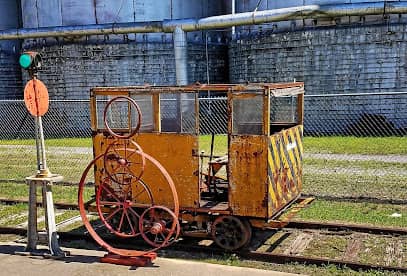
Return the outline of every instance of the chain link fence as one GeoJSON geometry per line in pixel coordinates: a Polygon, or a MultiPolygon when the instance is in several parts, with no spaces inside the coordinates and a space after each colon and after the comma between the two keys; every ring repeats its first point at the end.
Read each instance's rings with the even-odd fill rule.
{"type": "MultiPolygon", "coordinates": [[[[373,198],[407,201],[407,116],[407,92],[393,92],[395,93],[374,94],[310,95],[305,97],[304,126],[305,131],[304,146],[305,150],[304,161],[304,193],[322,196],[373,198]]],[[[48,163],[52,172],[62,174],[68,183],[77,183],[84,169],[93,156],[90,125],[90,115],[89,102],[85,100],[52,100],[49,111],[43,118],[48,163]]],[[[24,102],[20,100],[5,100],[0,102],[1,117],[0,122],[0,182],[24,182],[25,177],[34,173],[36,169],[36,157],[34,135],[34,120],[25,109],[24,102]]],[[[200,133],[202,137],[212,134],[223,135],[227,133],[227,97],[200,98],[200,133]]],[[[280,107],[277,101],[272,108],[272,115],[277,119],[284,109],[290,109],[289,98],[281,100],[280,107]]]]}

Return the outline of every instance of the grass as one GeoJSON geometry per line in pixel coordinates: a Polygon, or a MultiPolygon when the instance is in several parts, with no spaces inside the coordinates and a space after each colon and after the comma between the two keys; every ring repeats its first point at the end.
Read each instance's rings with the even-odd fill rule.
{"type": "Polygon", "coordinates": [[[389,265],[396,266],[400,266],[392,256],[388,256],[390,252],[386,252],[386,248],[392,242],[398,242],[405,243],[405,240],[399,240],[395,237],[383,236],[375,237],[375,239],[369,239],[365,240],[363,246],[363,250],[359,253],[359,257],[362,262],[369,263],[386,265],[385,261],[386,257],[393,260],[389,265]],[[382,256],[387,256],[385,257],[385,258],[382,256]]]}
{"type": "Polygon", "coordinates": [[[352,154],[385,155],[394,154],[407,155],[407,137],[304,137],[304,148],[306,152],[313,153],[322,153],[345,154],[352,154]]]}
{"type": "MultiPolygon", "coordinates": [[[[398,173],[402,171],[407,171],[407,164],[394,162],[335,160],[308,158],[304,160],[305,173],[304,178],[304,192],[324,195],[365,196],[406,199],[407,175],[398,173]],[[383,176],[373,173],[376,172],[387,172],[383,176]],[[339,173],[345,170],[349,173],[339,173]]],[[[316,200],[307,208],[303,210],[297,215],[298,219],[329,222],[336,222],[366,224],[377,226],[402,227],[407,227],[407,205],[398,205],[365,203],[335,202],[316,200]],[[402,215],[398,218],[390,217],[394,212],[402,215]]],[[[387,155],[392,154],[407,155],[407,137],[369,138],[343,137],[304,137],[304,146],[306,153],[363,154],[387,155]]],[[[251,267],[314,275],[398,275],[376,271],[370,271],[361,273],[348,269],[340,269],[334,266],[320,267],[295,264],[280,265],[242,260],[231,254],[227,254],[218,258],[207,258],[203,261],[221,264],[251,267]]],[[[0,150],[0,179],[13,179],[22,180],[35,171],[35,152],[31,149],[15,147],[10,149],[3,146],[0,150]]],[[[64,174],[66,181],[77,182],[87,164],[92,158],[91,154],[77,153],[68,149],[59,152],[53,151],[48,155],[48,162],[52,172],[64,174]]],[[[338,254],[342,254],[345,249],[347,239],[331,239],[324,237],[310,245],[313,249],[317,248],[319,252],[309,250],[304,253],[309,255],[334,257],[338,254]]],[[[0,196],[12,199],[28,199],[28,185],[12,183],[0,183],[0,196]]],[[[81,147],[92,148],[91,138],[70,138],[68,139],[47,139],[46,144],[48,151],[54,147],[81,147]]],[[[11,218],[3,223],[7,225],[21,223],[21,220],[26,220],[26,216],[22,216],[11,219],[14,215],[26,212],[28,208],[25,203],[11,206],[0,206],[0,218],[11,218]]],[[[77,186],[64,186],[54,185],[53,190],[54,202],[77,203],[77,186]]],[[[368,251],[360,256],[363,261],[379,259],[383,254],[382,242],[378,240],[376,246],[374,241],[367,242],[365,246],[368,251]]],[[[217,135],[215,138],[214,155],[222,155],[227,153],[227,135],[217,135]]],[[[211,135],[199,136],[200,150],[204,150],[206,154],[210,154],[211,135]]],[[[1,140],[0,145],[34,145],[34,140],[1,140]]],[[[57,222],[76,215],[78,211],[69,211],[56,217],[57,222]]],[[[82,222],[79,221],[69,226],[69,230],[79,227],[75,231],[83,230],[82,222]]],[[[86,191],[85,197],[89,198],[94,192],[90,186],[86,191]]],[[[404,243],[404,251],[407,251],[407,245],[404,243]]]]}
{"type": "MultiPolygon", "coordinates": [[[[331,137],[304,137],[304,148],[306,152],[315,153],[355,154],[377,154],[381,155],[396,154],[407,155],[407,137],[348,137],[333,136],[331,137]]],[[[46,139],[46,146],[53,147],[92,147],[92,142],[91,138],[64,138],[62,139],[46,139]]],[[[227,152],[227,135],[215,135],[214,153],[223,154],[227,152]]],[[[0,145],[35,145],[35,141],[32,139],[16,139],[12,140],[0,140],[0,145]]],[[[199,138],[200,148],[208,154],[210,153],[211,135],[201,135],[199,138]]]]}
{"type": "MultiPolygon", "coordinates": [[[[5,161],[0,162],[0,179],[7,180],[23,180],[28,176],[34,174],[36,171],[36,156],[34,148],[30,149],[23,148],[17,149],[0,148],[0,159],[5,161]]],[[[84,169],[92,159],[92,155],[87,153],[69,153],[57,154],[52,151],[47,153],[47,163],[50,169],[54,173],[58,173],[64,175],[65,181],[74,183],[79,181],[81,175],[84,169]]]]}
{"type": "Polygon", "coordinates": [[[370,197],[388,199],[399,199],[403,200],[407,199],[407,195],[406,191],[407,187],[407,176],[401,176],[396,174],[380,176],[376,175],[358,175],[351,172],[344,174],[334,172],[326,174],[320,172],[308,173],[305,168],[304,177],[303,193],[325,196],[335,196],[370,197]]]}
{"type": "MultiPolygon", "coordinates": [[[[59,214],[55,214],[55,223],[57,224],[62,222],[79,215],[79,211],[75,210],[65,210],[63,213],[59,214]]],[[[45,229],[45,221],[41,221],[43,222],[38,223],[38,228],[41,229],[45,229]]]]}
{"type": "MultiPolygon", "coordinates": [[[[332,137],[304,137],[304,149],[306,153],[322,153],[345,154],[356,154],[379,155],[388,155],[390,154],[407,155],[407,137],[353,137],[345,136],[347,137],[334,136],[332,137]]],[[[227,135],[215,135],[214,151],[217,153],[227,153],[227,135]]],[[[203,135],[199,137],[200,148],[209,154],[211,141],[211,135],[203,135]]]]}
{"type": "Polygon", "coordinates": [[[366,203],[336,202],[321,200],[316,200],[306,208],[302,210],[297,214],[296,218],[306,220],[329,222],[341,222],[348,223],[367,224],[377,226],[400,227],[407,227],[407,206],[405,205],[382,204],[366,203]],[[401,217],[391,217],[395,213],[401,214],[401,217]]]}
{"type": "MultiPolygon", "coordinates": [[[[19,199],[28,200],[28,186],[24,184],[16,183],[0,183],[0,197],[10,199],[19,199]]],[[[78,188],[76,185],[70,186],[54,185],[52,188],[54,202],[72,203],[76,204],[78,199],[77,198],[78,188]]],[[[89,198],[94,192],[93,187],[85,187],[85,198],[89,198]]],[[[37,192],[37,200],[40,201],[41,197],[40,187],[38,187],[37,192]]]]}
{"type": "Polygon", "coordinates": [[[332,259],[341,259],[342,255],[346,250],[347,244],[347,240],[340,236],[328,236],[319,234],[317,238],[314,238],[304,251],[303,254],[308,257],[324,257],[332,259]]]}
{"type": "Polygon", "coordinates": [[[21,218],[22,216],[24,220],[22,222],[26,221],[27,216],[23,213],[28,211],[28,205],[26,204],[17,204],[15,205],[0,205],[0,217],[1,225],[4,226],[11,226],[20,223],[21,218]]]}
{"type": "Polygon", "coordinates": [[[328,159],[306,158],[303,162],[304,167],[309,168],[320,168],[337,170],[339,168],[349,168],[361,170],[392,170],[390,171],[399,170],[403,170],[407,173],[407,163],[390,162],[386,162],[370,160],[342,160],[328,159]]]}
{"type": "MultiPolygon", "coordinates": [[[[227,144],[228,140],[227,139],[227,135],[215,135],[214,140],[214,148],[213,146],[214,151],[214,155],[223,155],[228,153],[227,144]]],[[[202,135],[200,136],[199,137],[199,144],[200,150],[204,151],[206,155],[210,155],[211,143],[211,135],[202,135]]]]}
{"type": "MultiPolygon", "coordinates": [[[[92,139],[90,138],[64,138],[60,139],[46,139],[46,147],[50,146],[50,147],[54,146],[63,147],[92,147],[92,139]]],[[[12,140],[0,140],[0,145],[30,145],[35,146],[35,140],[33,139],[14,139],[12,140]]]]}
{"type": "Polygon", "coordinates": [[[365,271],[357,271],[347,268],[339,268],[333,265],[322,266],[310,265],[305,265],[296,263],[286,264],[278,264],[263,262],[259,262],[240,259],[232,254],[226,254],[220,257],[204,258],[206,257],[195,256],[194,253],[180,256],[175,252],[170,252],[171,255],[165,256],[173,258],[176,257],[184,259],[197,259],[197,260],[215,264],[237,266],[253,268],[267,270],[271,270],[297,274],[312,275],[321,276],[319,275],[336,276],[343,275],[354,276],[391,276],[402,275],[395,272],[384,272],[375,270],[365,271]]]}

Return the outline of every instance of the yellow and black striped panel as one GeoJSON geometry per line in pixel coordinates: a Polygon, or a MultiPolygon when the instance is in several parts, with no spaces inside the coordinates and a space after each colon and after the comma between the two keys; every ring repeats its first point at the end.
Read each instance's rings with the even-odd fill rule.
{"type": "Polygon", "coordinates": [[[270,217],[284,207],[288,203],[298,196],[302,188],[302,181],[303,137],[303,125],[299,125],[294,127],[284,130],[269,137],[268,152],[268,175],[269,185],[268,189],[269,195],[269,215],[270,217]]]}

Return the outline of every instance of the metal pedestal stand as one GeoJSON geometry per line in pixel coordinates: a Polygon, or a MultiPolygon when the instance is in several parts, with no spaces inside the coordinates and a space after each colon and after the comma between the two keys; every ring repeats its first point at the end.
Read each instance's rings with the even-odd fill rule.
{"type": "Polygon", "coordinates": [[[24,255],[37,255],[55,257],[64,257],[70,254],[69,252],[65,252],[59,247],[55,221],[54,207],[52,195],[52,187],[53,183],[61,182],[64,178],[60,175],[51,175],[47,177],[39,177],[35,175],[26,178],[26,181],[29,186],[29,204],[28,225],[27,246],[24,255]],[[45,210],[46,234],[49,252],[46,252],[37,250],[37,245],[39,238],[39,234],[37,228],[37,187],[40,186],[42,190],[42,205],[45,210]]]}

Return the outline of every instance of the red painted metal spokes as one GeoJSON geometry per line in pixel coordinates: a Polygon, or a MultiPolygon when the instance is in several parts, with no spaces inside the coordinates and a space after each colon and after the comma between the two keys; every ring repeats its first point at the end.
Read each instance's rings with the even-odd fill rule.
{"type": "Polygon", "coordinates": [[[104,111],[104,125],[111,135],[115,137],[114,141],[108,145],[106,151],[94,159],[86,168],[79,183],[78,202],[80,213],[85,227],[98,244],[113,254],[125,257],[134,257],[145,256],[161,247],[170,245],[179,236],[180,226],[178,221],[179,209],[179,202],[174,182],[165,169],[157,160],[142,151],[141,147],[129,139],[136,134],[140,128],[142,115],[139,107],[133,99],[125,96],[119,96],[110,100],[107,104],[104,111]],[[142,179],[146,164],[148,160],[165,181],[170,189],[173,201],[173,211],[163,206],[154,206],[153,196],[150,188],[142,179]],[[141,235],[147,243],[154,247],[148,251],[140,251],[120,249],[114,247],[107,243],[97,232],[100,228],[105,228],[114,235],[125,238],[134,237],[141,235]],[[95,176],[100,178],[94,180],[96,186],[96,207],[101,223],[90,223],[87,212],[88,204],[92,199],[87,202],[84,198],[87,194],[85,190],[85,183],[88,183],[87,176],[94,166],[95,176]],[[122,135],[113,131],[109,125],[108,119],[122,121],[123,106],[128,111],[125,120],[129,125],[129,135],[122,135]],[[100,166],[100,158],[103,158],[103,166],[100,166]],[[113,107],[112,104],[117,101],[118,106],[113,107]],[[132,117],[136,113],[136,120],[132,117]],[[132,126],[135,121],[135,127],[132,126]]]}
{"type": "Polygon", "coordinates": [[[115,182],[121,185],[128,185],[137,181],[142,177],[145,167],[146,162],[145,157],[141,148],[136,142],[128,140],[123,141],[116,141],[109,145],[106,150],[104,156],[104,166],[106,174],[115,182]]]}
{"type": "Polygon", "coordinates": [[[179,233],[179,225],[178,221],[179,207],[178,197],[173,180],[159,162],[149,155],[145,153],[140,153],[154,166],[158,169],[168,185],[171,191],[174,205],[172,211],[166,207],[156,206],[153,211],[159,211],[160,215],[151,215],[148,208],[144,215],[137,216],[142,210],[149,206],[145,204],[147,198],[152,197],[149,187],[141,179],[131,185],[121,185],[111,180],[99,166],[97,177],[101,178],[96,180],[100,187],[96,189],[97,204],[100,209],[99,218],[107,222],[113,230],[126,236],[132,236],[136,233],[144,234],[146,236],[164,233],[165,238],[160,240],[150,236],[146,239],[155,247],[150,250],[142,251],[122,249],[114,247],[105,241],[98,233],[99,231],[108,230],[112,232],[105,223],[100,222],[99,225],[90,222],[87,210],[89,207],[88,200],[90,200],[86,185],[93,182],[93,177],[89,172],[95,171],[95,164],[104,158],[104,154],[99,155],[88,165],[83,174],[79,184],[78,197],[78,204],[82,220],[88,232],[99,245],[111,253],[121,256],[128,257],[139,257],[155,251],[161,247],[169,245],[175,240],[179,233]],[[143,233],[140,230],[140,222],[145,219],[147,223],[142,225],[143,233]],[[112,209],[106,213],[104,205],[112,209]],[[135,221],[134,217],[138,218],[138,224],[135,228],[135,221]],[[119,217],[114,223],[112,222],[114,216],[119,217]],[[126,213],[134,215],[127,218],[126,213]],[[128,229],[122,227],[127,223],[128,229]],[[132,221],[133,230],[129,227],[132,221]],[[123,216],[123,208],[127,211],[123,216]],[[160,218],[164,219],[165,223],[160,221],[160,218]],[[120,228],[120,221],[123,222],[120,228]],[[131,198],[131,202],[127,201],[131,198]]]}
{"type": "Polygon", "coordinates": [[[141,235],[146,242],[152,246],[158,248],[167,246],[173,243],[177,239],[180,232],[180,227],[178,219],[176,215],[169,209],[163,206],[152,206],[144,211],[140,218],[139,223],[139,228],[141,235]]]}
{"type": "Polygon", "coordinates": [[[153,201],[151,192],[149,189],[144,183],[140,181],[134,184],[121,187],[107,178],[97,187],[96,202],[97,209],[100,218],[109,231],[117,236],[124,238],[135,237],[139,235],[138,227],[140,216],[143,210],[140,206],[153,206],[153,201]],[[132,194],[137,192],[137,197],[133,198],[132,194]]]}
{"type": "MultiPolygon", "coordinates": [[[[128,139],[135,135],[139,130],[141,126],[142,114],[140,109],[138,105],[135,100],[129,97],[125,96],[117,96],[109,101],[106,105],[104,112],[104,123],[106,128],[111,135],[121,139],[128,139]],[[129,122],[129,129],[130,131],[128,135],[121,135],[113,131],[108,122],[108,114],[111,109],[114,102],[120,101],[124,102],[123,101],[128,103],[127,106],[127,112],[125,120],[129,122]],[[136,115],[135,122],[135,126],[131,126],[133,122],[132,111],[134,107],[136,115]]],[[[114,114],[110,114],[113,120],[115,120],[114,116],[116,116],[120,119],[120,110],[114,114]]]]}

